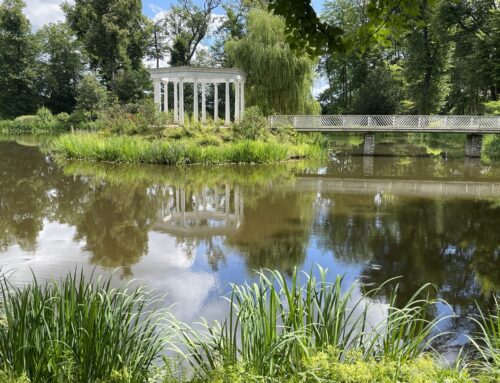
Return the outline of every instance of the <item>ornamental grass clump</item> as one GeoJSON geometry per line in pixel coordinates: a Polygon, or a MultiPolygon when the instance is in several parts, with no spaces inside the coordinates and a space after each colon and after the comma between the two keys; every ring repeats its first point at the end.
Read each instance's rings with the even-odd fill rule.
{"type": "Polygon", "coordinates": [[[237,369],[239,365],[250,373],[260,376],[273,377],[295,376],[303,371],[303,362],[316,352],[332,348],[336,350],[337,361],[342,363],[351,352],[356,352],[362,360],[389,360],[397,362],[407,361],[421,354],[429,344],[436,320],[428,319],[428,309],[435,302],[421,297],[427,286],[418,291],[403,308],[395,307],[397,288],[381,321],[373,323],[373,312],[381,309],[373,304],[378,289],[364,293],[366,298],[357,296],[360,287],[355,284],[348,289],[344,288],[341,277],[337,277],[334,282],[327,282],[327,270],[318,267],[318,279],[313,273],[305,274],[303,281],[300,273],[295,269],[290,279],[278,271],[260,271],[258,281],[252,284],[234,285],[230,300],[230,311],[227,321],[210,323],[203,320],[204,334],[187,327],[179,329],[189,352],[186,356],[201,380],[206,379],[216,372],[231,366],[237,369]]]}
{"type": "Polygon", "coordinates": [[[477,326],[478,330],[474,337],[471,337],[470,339],[475,348],[478,358],[476,362],[471,364],[471,368],[479,370],[479,374],[484,374],[499,382],[500,380],[500,298],[494,295],[494,302],[493,309],[487,313],[478,307],[479,315],[472,318],[477,326]]]}
{"type": "Polygon", "coordinates": [[[143,288],[127,289],[113,289],[110,280],[105,281],[89,279],[75,271],[59,283],[51,282],[42,285],[36,280],[22,288],[15,287],[5,280],[0,283],[3,322],[0,331],[0,371],[18,377],[26,375],[31,383],[53,382],[58,383],[113,381],[112,377],[119,375],[126,378],[126,382],[142,382],[147,380],[150,369],[164,347],[164,342],[158,330],[161,311],[154,311],[155,300],[143,288]]]}

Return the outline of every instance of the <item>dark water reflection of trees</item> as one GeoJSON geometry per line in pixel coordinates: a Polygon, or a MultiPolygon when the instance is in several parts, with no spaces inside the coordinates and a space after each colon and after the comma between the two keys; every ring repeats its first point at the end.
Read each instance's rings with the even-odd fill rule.
{"type": "MultiPolygon", "coordinates": [[[[444,299],[458,311],[474,302],[485,303],[490,301],[491,294],[500,290],[500,238],[497,233],[500,215],[500,206],[493,201],[460,199],[437,199],[418,197],[404,197],[384,196],[381,205],[377,206],[371,196],[323,195],[330,202],[330,209],[316,220],[314,226],[319,238],[319,247],[333,251],[336,257],[346,262],[366,264],[361,275],[363,281],[370,285],[379,285],[391,278],[400,276],[399,287],[401,301],[407,301],[425,282],[436,285],[440,298],[444,299]]],[[[395,284],[388,284],[383,291],[384,295],[389,296],[395,284]]]]}

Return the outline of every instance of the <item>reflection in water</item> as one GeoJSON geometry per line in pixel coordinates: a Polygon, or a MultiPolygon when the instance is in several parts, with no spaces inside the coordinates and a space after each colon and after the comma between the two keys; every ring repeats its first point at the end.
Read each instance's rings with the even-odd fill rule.
{"type": "Polygon", "coordinates": [[[125,276],[132,275],[131,267],[148,251],[148,232],[155,222],[156,216],[155,212],[158,207],[157,191],[148,189],[147,185],[136,185],[126,188],[115,185],[100,185],[93,187],[83,203],[81,214],[77,215],[72,223],[76,226],[77,233],[75,239],[84,241],[86,250],[92,253],[91,262],[100,264],[105,267],[121,267],[125,276]]]}
{"type": "MultiPolygon", "coordinates": [[[[0,265],[15,272],[19,283],[31,278],[30,268],[43,277],[57,277],[78,265],[90,270],[97,266],[100,272],[120,267],[119,275],[125,279],[138,278],[168,294],[176,302],[182,319],[191,319],[201,315],[218,317],[220,305],[216,297],[227,291],[229,281],[239,283],[251,277],[254,269],[273,268],[289,273],[296,265],[308,270],[317,262],[350,280],[361,279],[366,285],[378,284],[400,275],[400,298],[405,301],[424,283],[434,283],[438,296],[447,300],[459,314],[473,310],[475,300],[486,307],[500,287],[500,238],[497,233],[500,222],[500,166],[453,160],[423,158],[337,157],[327,163],[262,166],[192,167],[181,168],[94,164],[79,162],[58,166],[35,147],[0,141],[0,265]]],[[[389,284],[382,293],[388,297],[393,286],[389,284]]]]}

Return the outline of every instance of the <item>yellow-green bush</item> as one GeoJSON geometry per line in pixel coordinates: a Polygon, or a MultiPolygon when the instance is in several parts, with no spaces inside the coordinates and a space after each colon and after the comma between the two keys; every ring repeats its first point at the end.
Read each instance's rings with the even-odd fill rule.
{"type": "Polygon", "coordinates": [[[499,135],[491,134],[483,136],[483,152],[487,159],[491,159],[500,158],[500,139],[499,135]]]}
{"type": "Polygon", "coordinates": [[[16,378],[4,372],[0,371],[0,382],[5,383],[31,383],[30,379],[25,375],[27,374],[22,374],[21,376],[16,378]]]}
{"type": "Polygon", "coordinates": [[[317,378],[330,382],[343,383],[390,383],[394,382],[405,383],[452,383],[469,382],[470,379],[466,371],[459,372],[455,370],[441,366],[430,356],[422,356],[406,362],[400,362],[393,360],[384,360],[380,361],[372,360],[364,361],[360,354],[352,353],[343,361],[338,361],[338,351],[332,348],[317,353],[304,362],[303,373],[296,381],[307,382],[318,382],[317,378]]]}
{"type": "MultiPolygon", "coordinates": [[[[271,378],[249,374],[243,365],[233,366],[215,371],[208,380],[212,383],[244,383],[249,382],[254,383],[266,382],[315,383],[320,382],[343,383],[471,383],[476,381],[471,378],[466,370],[459,371],[447,367],[441,366],[430,356],[422,356],[407,362],[398,362],[391,360],[378,361],[374,360],[364,361],[362,357],[353,353],[344,360],[339,362],[339,352],[333,348],[315,353],[308,359],[304,361],[302,371],[281,377],[271,378]]],[[[487,383],[489,381],[483,380],[481,382],[487,383]]]]}

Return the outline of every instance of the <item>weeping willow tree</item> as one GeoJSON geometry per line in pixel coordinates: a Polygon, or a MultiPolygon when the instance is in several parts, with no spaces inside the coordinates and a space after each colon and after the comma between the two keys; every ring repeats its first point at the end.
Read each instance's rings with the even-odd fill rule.
{"type": "Polygon", "coordinates": [[[258,105],[265,114],[319,114],[319,105],[312,96],[312,89],[314,62],[306,57],[299,57],[291,49],[285,38],[285,21],[281,18],[261,9],[254,9],[249,12],[247,22],[247,33],[243,38],[230,40],[225,44],[226,53],[232,62],[247,73],[246,92],[246,99],[249,106],[258,105]]]}

